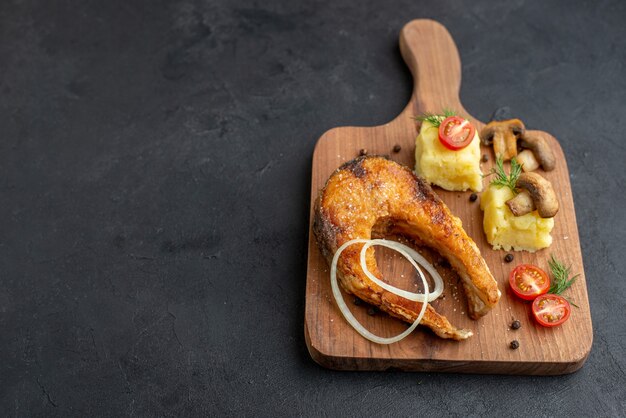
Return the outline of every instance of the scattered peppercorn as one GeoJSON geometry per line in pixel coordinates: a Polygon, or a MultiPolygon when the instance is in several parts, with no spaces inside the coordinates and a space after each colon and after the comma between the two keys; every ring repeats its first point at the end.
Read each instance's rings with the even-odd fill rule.
{"type": "Polygon", "coordinates": [[[438,265],[444,268],[450,268],[451,266],[448,260],[444,258],[443,258],[438,261],[438,265]]]}
{"type": "Polygon", "coordinates": [[[518,349],[520,345],[518,341],[517,340],[513,340],[512,342],[511,340],[510,347],[512,349],[518,349]]]}
{"type": "Polygon", "coordinates": [[[355,297],[353,301],[354,305],[358,306],[362,305],[363,301],[360,298],[356,297],[355,297]]]}
{"type": "Polygon", "coordinates": [[[486,162],[490,159],[489,158],[487,154],[483,154],[482,157],[482,162],[486,162]]]}
{"type": "Polygon", "coordinates": [[[515,330],[519,329],[521,326],[521,324],[519,320],[514,320],[511,325],[511,328],[515,330]]]}
{"type": "Polygon", "coordinates": [[[401,150],[401,146],[398,144],[396,144],[393,148],[393,152],[396,153],[400,152],[401,150]]]}
{"type": "Polygon", "coordinates": [[[378,310],[377,308],[372,306],[372,307],[369,308],[367,312],[368,315],[373,316],[378,312],[378,310]]]}
{"type": "Polygon", "coordinates": [[[364,156],[367,155],[367,149],[360,149],[359,154],[360,156],[364,156]]]}
{"type": "Polygon", "coordinates": [[[476,201],[478,197],[476,193],[472,193],[469,198],[470,201],[472,202],[476,201]]]}
{"type": "Polygon", "coordinates": [[[508,263],[512,262],[514,258],[515,257],[511,254],[507,254],[504,258],[504,261],[508,263]]]}

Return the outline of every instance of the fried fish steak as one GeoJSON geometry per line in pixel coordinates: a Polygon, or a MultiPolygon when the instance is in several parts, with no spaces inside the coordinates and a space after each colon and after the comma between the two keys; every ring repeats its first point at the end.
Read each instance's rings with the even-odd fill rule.
{"type": "MultiPolygon", "coordinates": [[[[399,233],[414,241],[434,249],[447,259],[461,278],[468,301],[468,312],[471,318],[477,319],[490,311],[498,302],[500,295],[496,282],[474,241],[463,230],[461,222],[435,193],[427,183],[406,167],[385,158],[377,156],[363,156],[343,164],[330,177],[315,202],[313,229],[320,249],[329,264],[338,248],[346,242],[356,238],[371,239],[373,234],[399,233]]],[[[408,300],[385,290],[367,278],[360,265],[359,255],[363,244],[355,244],[345,249],[338,259],[337,274],[340,284],[345,290],[395,317],[412,323],[421,309],[421,303],[408,300]]],[[[462,340],[472,335],[471,331],[458,329],[429,304],[421,323],[440,337],[462,340]]],[[[373,248],[368,248],[366,255],[367,268],[377,277],[383,278],[377,267],[373,248]]]]}

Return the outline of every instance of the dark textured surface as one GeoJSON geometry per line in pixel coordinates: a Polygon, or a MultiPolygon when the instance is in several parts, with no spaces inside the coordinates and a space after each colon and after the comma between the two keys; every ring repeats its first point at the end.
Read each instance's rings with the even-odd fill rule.
{"type": "Polygon", "coordinates": [[[626,270],[624,168],[626,9],[624,2],[466,2],[366,1],[259,2],[75,1],[42,2],[0,1],[0,416],[135,415],[384,415],[448,414],[456,416],[516,415],[620,416],[625,412],[626,270]],[[592,311],[595,341],[587,364],[574,375],[553,378],[392,373],[349,373],[324,370],[310,360],[303,337],[304,294],[311,153],[317,139],[326,129],[340,125],[376,125],[392,119],[408,101],[412,82],[398,52],[398,34],[403,24],[417,17],[433,17],[447,26],[459,46],[463,68],[462,101],[473,115],[486,121],[497,107],[508,106],[532,128],[546,130],[560,139],[569,163],[592,311]]]}

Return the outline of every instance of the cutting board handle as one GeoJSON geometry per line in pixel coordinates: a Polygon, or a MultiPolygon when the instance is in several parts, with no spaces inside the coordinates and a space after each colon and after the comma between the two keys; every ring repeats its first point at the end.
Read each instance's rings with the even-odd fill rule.
{"type": "Polygon", "coordinates": [[[461,77],[461,66],[458,51],[450,34],[442,24],[429,19],[417,19],[406,24],[403,28],[400,35],[400,48],[403,58],[413,75],[414,85],[412,101],[414,101],[414,109],[428,112],[439,113],[445,108],[449,108],[458,112],[467,117],[469,116],[461,104],[459,96],[461,77]]]}

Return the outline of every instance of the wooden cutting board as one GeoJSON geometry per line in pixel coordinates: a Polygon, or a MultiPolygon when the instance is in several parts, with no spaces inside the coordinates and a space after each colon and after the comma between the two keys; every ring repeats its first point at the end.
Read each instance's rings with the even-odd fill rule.
{"type": "MultiPolygon", "coordinates": [[[[328,266],[318,249],[311,226],[309,230],[309,240],[305,319],[305,338],[311,357],[322,366],[342,370],[392,370],[508,374],[552,375],[575,372],[583,365],[591,349],[593,333],[579,238],[566,159],[557,140],[548,133],[533,131],[549,141],[557,157],[557,168],[549,173],[539,172],[551,181],[560,199],[560,210],[555,219],[552,247],[534,253],[514,252],[514,262],[504,263],[505,251],[494,251],[486,240],[482,226],[483,217],[478,202],[469,202],[470,192],[450,192],[434,187],[436,192],[462,221],[466,232],[474,239],[497,281],[503,296],[496,308],[477,322],[468,318],[466,300],[457,275],[447,267],[437,267],[446,282],[445,298],[433,302],[433,306],[457,327],[471,329],[475,334],[466,341],[443,340],[421,326],[407,338],[393,345],[380,345],[369,342],[352,329],[343,317],[332,296],[328,266]],[[567,322],[556,328],[543,328],[534,323],[529,305],[515,298],[508,287],[508,274],[517,264],[530,263],[548,270],[547,262],[551,254],[572,267],[572,272],[580,273],[579,279],[565,294],[578,305],[567,322]],[[521,321],[521,330],[511,330],[510,324],[515,319],[521,321]],[[516,351],[508,347],[512,340],[518,340],[520,345],[516,351]]],[[[385,125],[373,127],[340,127],[329,130],[319,140],[313,153],[311,199],[311,223],[314,201],[332,172],[343,163],[356,157],[363,148],[370,154],[389,155],[391,159],[413,168],[415,163],[414,154],[418,126],[413,117],[424,112],[440,112],[445,108],[453,109],[470,119],[479,130],[484,124],[469,115],[460,102],[459,95],[461,72],[460,60],[455,44],[445,27],[433,20],[414,20],[403,28],[400,35],[401,52],[414,77],[414,86],[411,100],[399,116],[385,125]],[[395,145],[402,146],[399,152],[392,151],[395,145]]],[[[406,329],[405,324],[384,314],[368,315],[368,306],[353,304],[354,297],[343,293],[356,318],[373,332],[382,336],[392,336],[406,329]]],[[[414,273],[403,260],[377,248],[377,260],[385,277],[410,279],[414,273]]],[[[481,165],[484,174],[490,170],[494,160],[492,150],[485,147],[481,150],[491,158],[481,165]]],[[[419,249],[429,258],[434,255],[426,249],[419,249]]]]}

